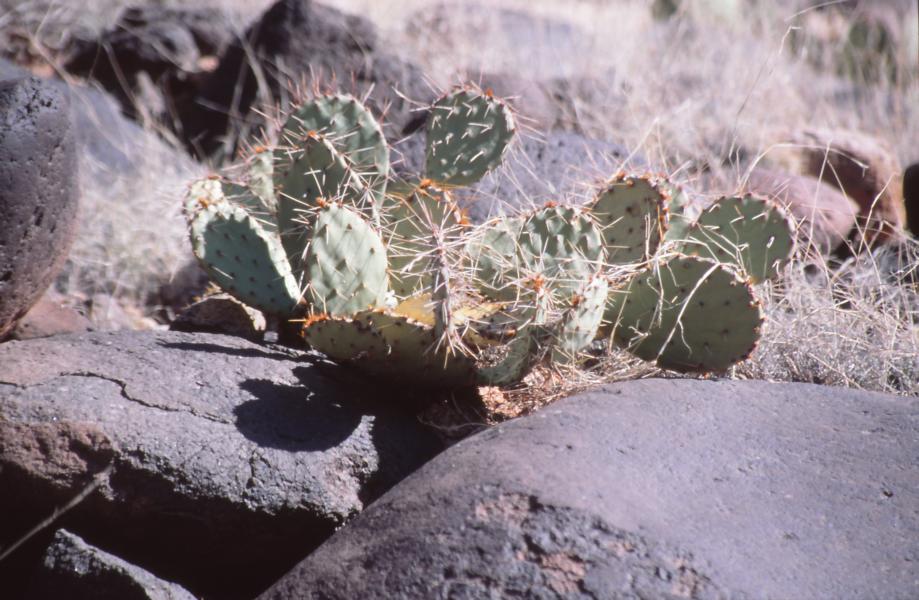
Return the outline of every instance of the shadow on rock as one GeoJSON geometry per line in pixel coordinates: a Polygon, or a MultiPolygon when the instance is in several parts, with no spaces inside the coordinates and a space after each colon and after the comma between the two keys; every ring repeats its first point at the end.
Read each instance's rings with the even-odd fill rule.
{"type": "Polygon", "coordinates": [[[245,437],[261,446],[288,451],[323,451],[334,447],[348,438],[360,424],[363,415],[357,404],[341,395],[296,385],[283,385],[267,380],[246,380],[240,387],[258,399],[242,403],[234,409],[237,428],[245,437]]]}
{"type": "Polygon", "coordinates": [[[294,360],[304,358],[294,355],[269,349],[243,348],[237,348],[209,343],[179,342],[159,342],[160,346],[171,349],[198,352],[219,353],[248,358],[259,358],[279,360],[294,360]]]}

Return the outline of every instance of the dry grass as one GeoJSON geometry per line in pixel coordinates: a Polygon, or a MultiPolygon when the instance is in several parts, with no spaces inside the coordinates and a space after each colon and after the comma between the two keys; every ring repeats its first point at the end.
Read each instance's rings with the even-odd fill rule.
{"type": "MultiPolygon", "coordinates": [[[[494,0],[484,4],[509,8],[537,19],[530,28],[521,20],[516,39],[509,40],[497,30],[470,35],[470,22],[459,9],[444,21],[430,23],[432,0],[326,0],[331,6],[370,17],[380,28],[381,44],[421,63],[435,85],[442,86],[482,70],[527,76],[562,75],[577,83],[566,102],[576,108],[579,129],[589,135],[622,143],[709,198],[737,189],[748,168],[758,160],[768,161],[770,148],[801,126],[856,129],[882,138],[894,148],[902,165],[919,160],[919,19],[916,2],[900,2],[892,55],[897,77],[878,76],[869,69],[840,77],[839,70],[848,49],[829,22],[802,0],[749,1],[739,16],[723,16],[705,8],[718,2],[695,2],[694,9],[666,22],[654,21],[647,1],[531,0],[494,0]],[[569,28],[546,29],[540,17],[569,28]]],[[[891,253],[863,257],[840,266],[800,262],[789,267],[781,284],[763,288],[769,325],[754,358],[734,370],[735,377],[818,382],[905,394],[919,394],[919,304],[915,284],[903,283],[903,272],[916,267],[916,245],[908,245],[909,262],[901,269],[891,268],[891,253]]],[[[96,277],[99,288],[121,290],[141,287],[150,274],[168,272],[188,250],[174,211],[178,197],[173,184],[163,185],[143,211],[128,201],[144,183],[126,182],[87,200],[84,230],[74,255],[92,275],[80,279],[80,286],[96,277]]],[[[0,10],[68,11],[74,23],[97,28],[112,10],[88,11],[62,0],[0,1],[0,10]]],[[[246,17],[264,8],[269,1],[210,0],[246,17]]],[[[614,361],[600,374],[607,380],[637,376],[631,364],[614,361]]],[[[127,0],[96,1],[95,7],[123,5],[127,0]]],[[[151,186],[161,183],[155,165],[150,168],[151,186]]],[[[136,289],[127,297],[142,297],[136,289]]]]}

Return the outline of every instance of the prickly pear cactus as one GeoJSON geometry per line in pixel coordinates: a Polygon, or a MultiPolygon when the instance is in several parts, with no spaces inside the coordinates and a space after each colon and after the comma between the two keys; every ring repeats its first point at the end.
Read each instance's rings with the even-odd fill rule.
{"type": "Polygon", "coordinates": [[[350,315],[366,309],[373,309],[383,306],[388,290],[387,264],[386,251],[378,234],[357,212],[336,203],[318,208],[311,229],[310,243],[304,260],[308,299],[314,311],[334,316],[350,315]]]}
{"type": "Polygon", "coordinates": [[[667,225],[666,195],[647,177],[635,177],[622,174],[614,178],[601,192],[589,207],[589,211],[599,225],[606,248],[608,264],[625,264],[644,261],[654,255],[660,245],[667,225]]]}
{"type": "Polygon", "coordinates": [[[683,247],[684,252],[738,265],[756,283],[776,277],[781,267],[790,259],[794,249],[793,226],[785,211],[767,200],[748,195],[741,197],[723,197],[707,208],[687,230],[683,247]]]}
{"type": "Polygon", "coordinates": [[[709,259],[678,255],[660,258],[649,268],[635,275],[624,288],[612,290],[604,319],[612,329],[612,341],[645,360],[656,361],[662,367],[683,372],[723,371],[732,365],[747,358],[756,346],[763,322],[762,309],[751,288],[733,268],[709,259]]]}
{"type": "Polygon", "coordinates": [[[478,181],[499,164],[515,133],[516,126],[513,114],[506,104],[489,93],[471,88],[462,88],[454,91],[437,100],[431,108],[427,124],[427,144],[424,176],[444,186],[468,186],[478,181]]]}
{"type": "Polygon", "coordinates": [[[282,143],[278,151],[280,161],[284,161],[286,148],[300,148],[304,132],[315,132],[329,140],[342,155],[347,156],[350,163],[359,176],[373,187],[387,180],[390,164],[390,152],[379,123],[368,109],[353,96],[342,94],[318,96],[304,103],[290,114],[281,133],[282,143]]]}
{"type": "Polygon", "coordinates": [[[212,279],[222,288],[244,302],[270,314],[288,314],[293,312],[299,301],[299,290],[279,241],[273,234],[264,230],[257,221],[240,208],[225,201],[218,200],[200,207],[190,219],[190,232],[193,250],[212,279]]]}

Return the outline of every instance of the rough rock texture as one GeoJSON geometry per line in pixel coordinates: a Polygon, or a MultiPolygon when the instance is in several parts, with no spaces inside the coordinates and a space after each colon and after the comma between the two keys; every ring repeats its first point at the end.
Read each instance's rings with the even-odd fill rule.
{"type": "Polygon", "coordinates": [[[845,242],[855,226],[858,213],[858,205],[835,188],[811,177],[796,175],[780,170],[756,168],[749,175],[745,191],[773,199],[787,208],[797,222],[799,239],[806,244],[812,244],[815,250],[823,254],[829,253],[845,242]]]}
{"type": "MultiPolygon", "coordinates": [[[[80,491],[92,476],[111,463],[115,468],[102,487],[64,517],[61,525],[124,559],[208,598],[249,598],[269,584],[369,502],[437,452],[440,444],[410,415],[396,411],[385,389],[360,387],[362,380],[340,367],[311,361],[309,355],[228,336],[171,332],[117,332],[79,335],[0,344],[0,514],[17,514],[16,520],[0,519],[0,546],[5,546],[80,491]]],[[[0,565],[0,588],[12,588],[47,542],[40,539],[0,565]]]]}
{"type": "Polygon", "coordinates": [[[260,598],[265,599],[322,598],[670,598],[843,599],[919,597],[919,465],[919,400],[810,385],[728,381],[646,380],[613,385],[561,401],[533,415],[503,424],[458,443],[401,483],[312,554],[260,598]]]}
{"type": "Polygon", "coordinates": [[[33,339],[65,334],[91,331],[92,323],[82,314],[72,307],[66,305],[60,296],[49,290],[29,311],[17,324],[10,334],[10,339],[21,340],[33,339]]]}
{"type": "Polygon", "coordinates": [[[905,227],[905,212],[902,191],[902,171],[898,160],[890,147],[881,140],[860,132],[810,129],[797,133],[792,140],[800,171],[837,187],[858,204],[860,225],[866,230],[865,241],[883,243],[897,237],[905,227]]]}
{"type": "Polygon", "coordinates": [[[907,228],[915,237],[919,237],[919,163],[910,165],[904,172],[903,179],[903,193],[907,219],[907,228]]]}
{"type": "Polygon", "coordinates": [[[46,551],[42,565],[33,578],[32,584],[25,596],[25,600],[46,600],[52,598],[65,598],[69,600],[195,600],[194,595],[177,585],[158,578],[151,573],[87,543],[77,535],[62,529],[56,532],[51,544],[46,551]]]}
{"type": "MultiPolygon", "coordinates": [[[[623,168],[642,169],[647,164],[642,156],[632,155],[621,145],[592,139],[573,132],[553,131],[540,138],[524,135],[519,138],[507,153],[504,163],[469,190],[457,190],[457,201],[474,222],[481,222],[492,216],[503,213],[510,214],[541,205],[550,200],[562,203],[581,204],[593,198],[599,182],[607,179],[623,168]]],[[[396,170],[405,173],[422,173],[424,160],[424,132],[420,131],[396,144],[396,170]]]]}
{"type": "Polygon", "coordinates": [[[195,87],[197,76],[204,71],[209,61],[205,57],[219,53],[233,38],[232,28],[224,12],[214,7],[192,7],[174,8],[154,5],[130,7],[121,12],[113,26],[97,38],[77,40],[64,68],[67,72],[97,81],[118,99],[125,113],[137,117],[152,116],[167,118],[167,103],[175,105],[195,87]]]}
{"type": "Polygon", "coordinates": [[[309,0],[279,0],[247,32],[243,41],[232,44],[221,58],[219,66],[203,83],[197,100],[183,109],[181,116],[186,140],[199,153],[208,155],[218,152],[229,155],[234,147],[236,134],[249,135],[262,123],[252,109],[264,109],[267,102],[287,104],[294,86],[304,79],[308,89],[332,87],[361,96],[372,89],[367,103],[379,114],[385,110],[387,137],[397,139],[416,116],[410,112],[414,105],[406,101],[400,94],[416,101],[426,102],[432,100],[432,94],[418,68],[401,60],[387,50],[385,40],[378,40],[374,26],[365,18],[345,14],[309,0]],[[258,78],[262,76],[270,98],[260,96],[258,78]],[[256,74],[250,65],[255,56],[261,72],[256,74]]]}
{"type": "Polygon", "coordinates": [[[73,238],[78,204],[77,158],[66,96],[36,77],[0,81],[0,225],[0,339],[4,338],[16,323],[42,295],[58,272],[67,256],[73,238]]]}

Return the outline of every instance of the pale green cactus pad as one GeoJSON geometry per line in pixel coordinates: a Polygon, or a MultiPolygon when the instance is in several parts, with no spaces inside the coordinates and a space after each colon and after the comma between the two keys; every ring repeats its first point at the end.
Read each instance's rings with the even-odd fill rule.
{"type": "Polygon", "coordinates": [[[410,375],[413,385],[437,387],[448,387],[472,384],[475,380],[475,362],[469,357],[458,354],[448,355],[443,348],[437,348],[437,340],[433,327],[418,322],[405,316],[383,311],[365,311],[354,316],[354,320],[379,333],[390,348],[389,354],[381,360],[369,355],[354,362],[358,367],[378,376],[392,378],[403,378],[410,375]]]}
{"type": "Polygon", "coordinates": [[[257,147],[249,160],[248,167],[248,187],[253,195],[257,198],[264,211],[274,219],[277,213],[277,200],[274,188],[274,154],[266,148],[257,147]]]}
{"type": "Polygon", "coordinates": [[[275,169],[275,189],[279,192],[277,219],[282,241],[291,264],[295,266],[295,276],[300,277],[300,266],[309,238],[309,214],[317,208],[319,199],[331,200],[346,199],[364,208],[364,184],[352,170],[347,161],[324,136],[313,134],[304,139],[299,152],[276,162],[275,169]]]}
{"type": "Polygon", "coordinates": [[[727,197],[719,200],[705,210],[687,232],[682,251],[688,253],[738,265],[756,283],[776,277],[782,266],[788,262],[794,250],[794,240],[793,225],[784,211],[767,200],[748,195],[741,197],[727,197]]]}
{"type": "Polygon", "coordinates": [[[335,316],[347,315],[382,306],[388,291],[387,260],[385,246],[376,231],[355,211],[337,204],[332,204],[318,209],[312,228],[312,236],[304,261],[304,270],[308,283],[306,291],[308,299],[314,311],[335,316]]]}
{"type": "Polygon", "coordinates": [[[222,202],[209,205],[198,212],[190,222],[190,233],[194,253],[214,282],[238,299],[269,314],[287,315],[293,312],[300,298],[299,290],[280,242],[275,234],[266,231],[242,209],[227,202],[222,202]]]}
{"type": "Polygon", "coordinates": [[[732,365],[746,359],[754,349],[759,338],[763,319],[762,310],[750,287],[734,269],[709,259],[677,255],[657,262],[651,267],[635,275],[623,289],[612,291],[604,319],[613,325],[612,338],[615,343],[645,360],[656,360],[661,367],[682,372],[723,371],[732,365]]]}
{"type": "Polygon", "coordinates": [[[465,186],[474,184],[500,163],[514,135],[516,126],[513,114],[506,104],[488,94],[472,89],[460,89],[446,95],[435,102],[431,109],[427,123],[427,143],[424,176],[442,185],[451,186],[465,186]]]}
{"type": "Polygon", "coordinates": [[[431,283],[429,265],[432,252],[438,251],[436,243],[449,244],[454,242],[465,227],[465,220],[447,192],[431,185],[417,186],[403,183],[397,187],[393,185],[384,202],[381,218],[384,239],[388,249],[392,288],[398,299],[405,299],[428,289],[431,283]]]}
{"type": "Polygon", "coordinates": [[[289,116],[282,131],[282,142],[296,147],[313,130],[332,142],[339,152],[346,156],[355,170],[371,185],[384,181],[389,174],[390,160],[389,149],[379,123],[363,104],[350,95],[339,94],[318,96],[304,103],[289,116]]]}
{"type": "Polygon", "coordinates": [[[685,239],[689,228],[693,221],[689,214],[689,210],[690,198],[688,194],[681,186],[667,182],[662,183],[663,189],[669,195],[668,208],[668,227],[664,237],[664,242],[678,242],[685,239]]]}
{"type": "Polygon", "coordinates": [[[466,255],[475,275],[474,282],[484,295],[491,298],[506,298],[515,296],[514,283],[520,283],[520,268],[518,254],[518,241],[523,225],[523,218],[508,218],[502,217],[490,221],[475,229],[466,246],[466,255]]]}
{"type": "Polygon", "coordinates": [[[189,224],[199,212],[212,205],[226,202],[226,198],[224,193],[223,184],[218,176],[212,176],[194,181],[189,187],[183,202],[183,212],[189,224]]]}
{"type": "Polygon", "coordinates": [[[589,207],[590,212],[596,220],[600,228],[606,248],[608,263],[618,265],[644,261],[651,257],[658,249],[667,226],[667,212],[664,195],[648,177],[630,177],[623,176],[612,179],[589,207]]]}
{"type": "Polygon", "coordinates": [[[304,324],[302,334],[306,342],[313,348],[337,361],[349,361],[362,358],[384,361],[391,350],[380,332],[373,329],[363,322],[347,318],[339,318],[320,315],[308,319],[304,324]]]}
{"type": "MultiPolygon", "coordinates": [[[[579,208],[550,205],[536,211],[525,218],[517,242],[517,250],[522,279],[534,283],[536,288],[545,285],[552,295],[553,303],[562,303],[579,291],[581,286],[602,268],[605,256],[602,235],[593,220],[579,208]]],[[[503,291],[501,299],[512,300],[520,292],[512,288],[503,291]]]]}
{"type": "Polygon", "coordinates": [[[577,357],[577,353],[584,349],[595,339],[603,318],[609,290],[608,280],[601,275],[596,275],[584,285],[580,293],[572,298],[570,305],[565,311],[560,319],[552,345],[552,352],[553,360],[560,363],[572,361],[577,357]]]}

